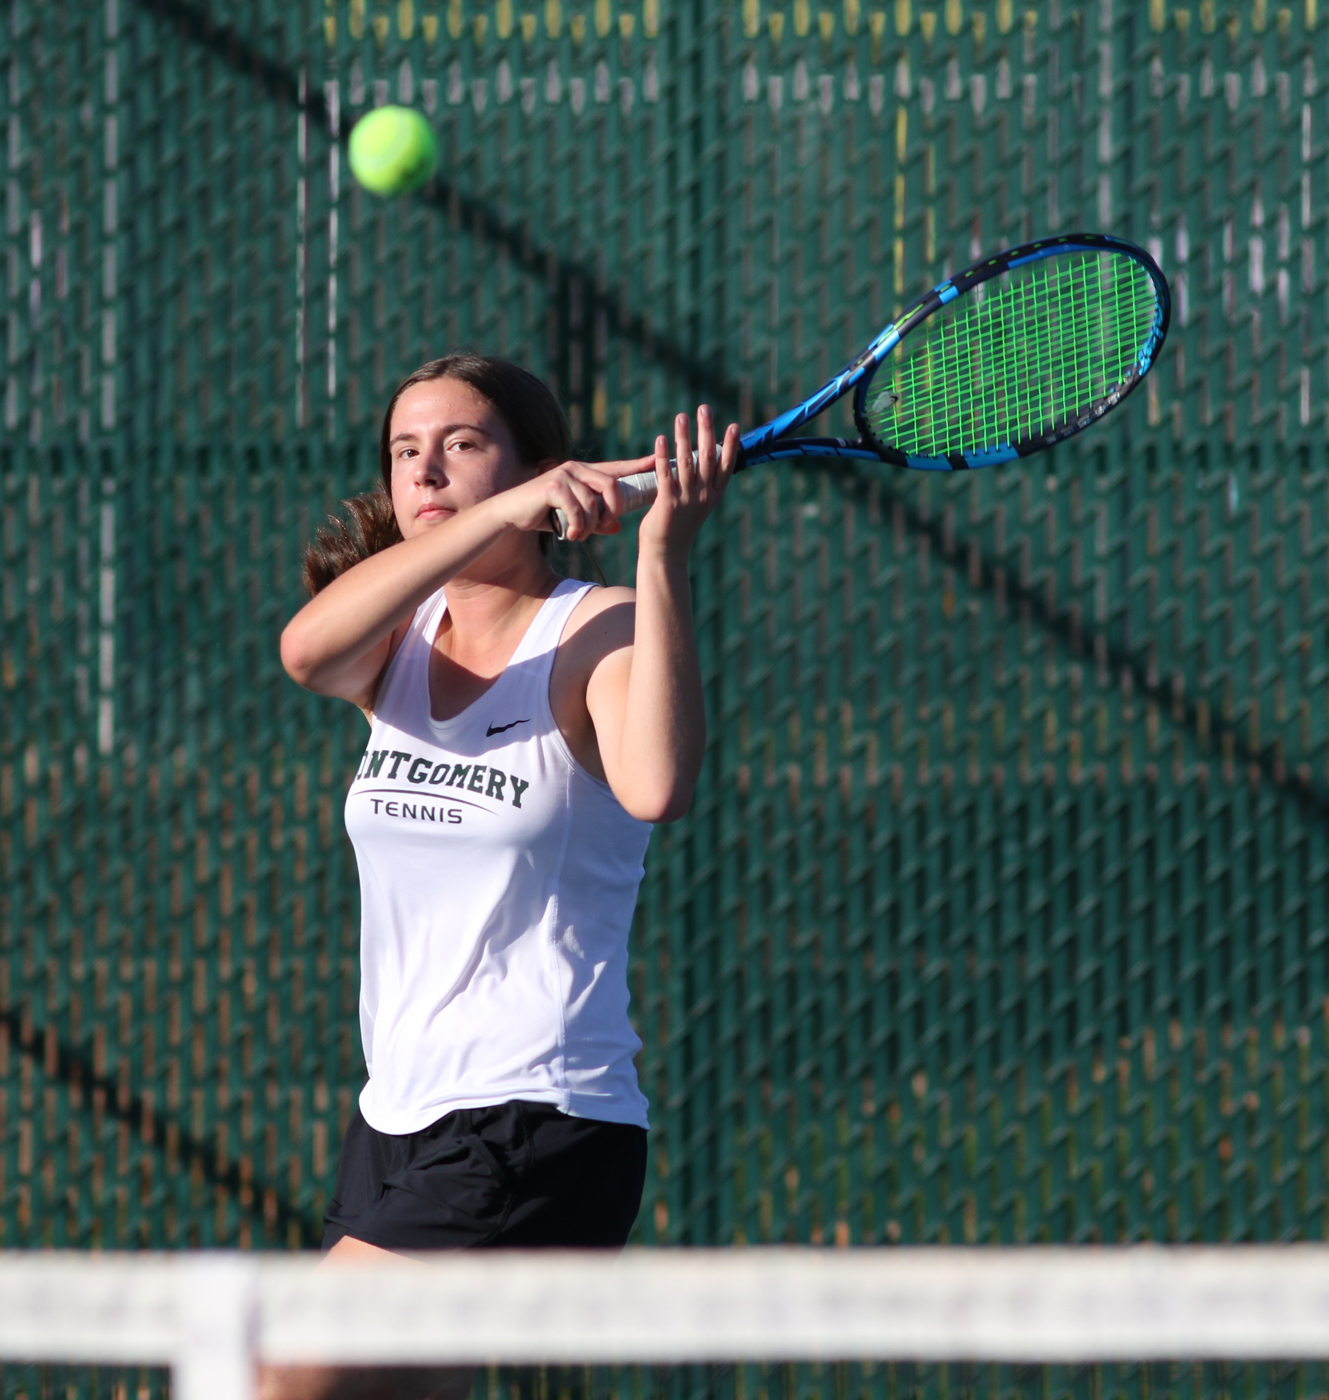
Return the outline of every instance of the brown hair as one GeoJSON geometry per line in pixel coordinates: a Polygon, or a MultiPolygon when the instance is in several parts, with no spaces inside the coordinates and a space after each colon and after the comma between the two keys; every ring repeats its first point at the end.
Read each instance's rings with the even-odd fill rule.
{"type": "Polygon", "coordinates": [[[305,550],[301,577],[311,597],[358,562],[402,540],[392,504],[390,436],[393,412],[402,393],[416,384],[449,377],[465,382],[489,402],[510,430],[521,462],[528,467],[549,459],[565,461],[573,454],[569,425],[554,395],[540,379],[522,367],[502,359],[462,350],[424,363],[399,384],[388,403],[381,425],[379,459],[381,480],[372,490],[343,502],[351,521],[334,516],[318,529],[315,540],[305,550]]]}

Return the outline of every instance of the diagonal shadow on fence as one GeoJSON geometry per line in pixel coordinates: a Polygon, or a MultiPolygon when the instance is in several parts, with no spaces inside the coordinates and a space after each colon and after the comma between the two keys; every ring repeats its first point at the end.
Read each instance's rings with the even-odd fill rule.
{"type": "MultiPolygon", "coordinates": [[[[908,531],[927,537],[938,558],[965,563],[956,576],[985,594],[1002,592],[1007,602],[1025,610],[1030,620],[1076,657],[1099,661],[1113,675],[1129,674],[1134,692],[1156,702],[1170,723],[1199,743],[1203,731],[1198,703],[1174,687],[1172,677],[1150,678],[1150,667],[1139,655],[1114,642],[1106,631],[1074,620],[1070,610],[1050,609],[1040,590],[1022,585],[1005,561],[985,555],[974,543],[958,536],[948,537],[939,518],[924,515],[908,495],[892,487],[889,472],[865,467],[849,458],[833,475],[844,494],[866,505],[876,496],[877,505],[901,510],[908,531]]],[[[1243,739],[1237,726],[1212,717],[1222,713],[1220,706],[1210,699],[1210,743],[1230,743],[1234,759],[1258,771],[1262,780],[1309,819],[1329,820],[1329,795],[1312,782],[1308,766],[1296,768],[1280,759],[1272,745],[1255,750],[1243,739]]]]}
{"type": "Polygon", "coordinates": [[[47,1078],[78,1087],[109,1116],[138,1130],[143,1140],[164,1156],[177,1155],[188,1167],[196,1167],[204,1180],[227,1191],[241,1211],[264,1222],[284,1242],[294,1234],[302,1247],[316,1247],[322,1238],[322,1221],[298,1209],[276,1188],[243,1173],[238,1162],[220,1165],[215,1150],[176,1120],[151,1110],[143,1098],[97,1071],[91,1057],[61,1040],[53,1025],[36,1026],[17,1008],[0,1009],[0,1025],[7,1029],[12,1044],[47,1078]]]}
{"type": "MultiPolygon", "coordinates": [[[[569,345],[579,343],[582,365],[594,365],[595,322],[603,315],[610,332],[629,342],[647,359],[677,378],[692,394],[706,397],[724,415],[733,416],[739,409],[740,388],[725,378],[718,362],[701,357],[653,325],[649,316],[632,310],[622,289],[606,286],[596,269],[535,240],[526,226],[504,219],[490,204],[437,175],[418,196],[482,241],[504,250],[516,268],[548,285],[559,326],[560,384],[568,386],[569,345]]],[[[139,7],[186,39],[201,46],[239,75],[253,80],[273,98],[304,112],[319,130],[346,145],[350,132],[335,125],[327,102],[318,87],[303,80],[299,71],[268,57],[234,28],[217,23],[203,7],[180,0],[135,0],[139,7]]],[[[584,392],[573,395],[574,401],[584,397],[583,422],[592,423],[590,375],[583,375],[584,392]]]]}

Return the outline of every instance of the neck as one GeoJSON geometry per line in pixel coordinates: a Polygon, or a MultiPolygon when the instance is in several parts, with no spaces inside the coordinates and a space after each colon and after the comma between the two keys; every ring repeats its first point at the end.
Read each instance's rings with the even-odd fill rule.
{"type": "Polygon", "coordinates": [[[530,612],[550,594],[560,580],[536,546],[502,560],[476,561],[479,566],[454,577],[446,585],[447,611],[440,636],[451,634],[451,650],[459,643],[465,645],[496,640],[507,623],[527,620],[530,612]]]}

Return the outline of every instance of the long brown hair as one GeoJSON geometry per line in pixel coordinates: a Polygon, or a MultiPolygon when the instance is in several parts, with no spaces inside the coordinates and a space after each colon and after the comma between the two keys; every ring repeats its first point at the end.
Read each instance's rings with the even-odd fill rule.
{"type": "Polygon", "coordinates": [[[393,412],[401,394],[414,385],[443,378],[455,378],[469,385],[492,405],[512,434],[520,462],[529,467],[548,459],[564,461],[572,455],[572,441],[568,423],[555,397],[543,381],[520,366],[502,359],[462,350],[424,363],[397,386],[386,408],[381,426],[379,459],[381,480],[373,489],[343,502],[350,519],[332,516],[318,530],[314,541],[304,551],[302,579],[311,597],[358,562],[402,540],[392,503],[390,435],[393,412]]]}

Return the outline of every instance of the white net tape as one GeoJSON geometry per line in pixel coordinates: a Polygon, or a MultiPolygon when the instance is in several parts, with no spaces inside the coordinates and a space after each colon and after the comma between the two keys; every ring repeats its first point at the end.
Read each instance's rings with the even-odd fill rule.
{"type": "Polygon", "coordinates": [[[0,1359],[170,1365],[178,1400],[251,1400],[256,1362],[407,1365],[450,1363],[673,1363],[721,1360],[781,1361],[847,1359],[1060,1362],[1240,1359],[1308,1360],[1329,1357],[1329,1246],[826,1250],[784,1249],[630,1251],[622,1256],[463,1253],[378,1265],[321,1267],[309,1256],[0,1254],[0,1359]]]}

